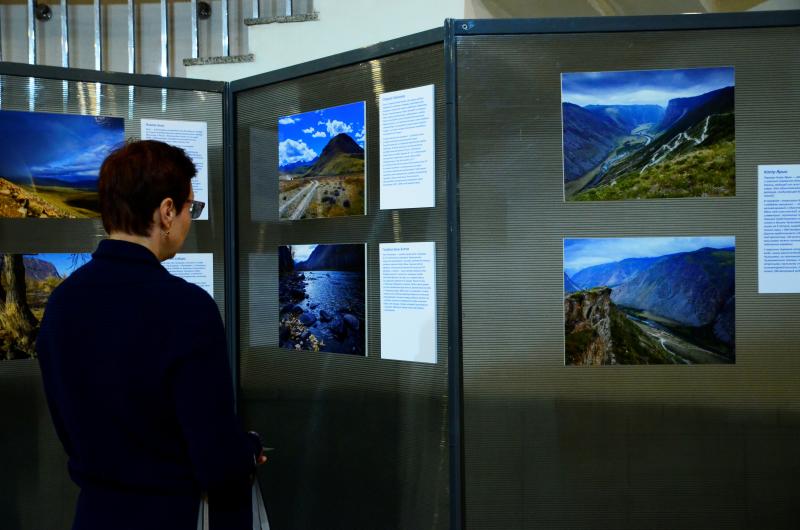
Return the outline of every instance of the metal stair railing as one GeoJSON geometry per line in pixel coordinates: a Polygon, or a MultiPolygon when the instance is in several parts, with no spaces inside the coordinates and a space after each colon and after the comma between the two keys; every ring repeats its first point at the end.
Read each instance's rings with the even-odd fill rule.
{"type": "MultiPolygon", "coordinates": [[[[137,10],[143,3],[155,7],[154,3],[128,0],[125,11],[127,22],[126,46],[127,50],[127,73],[157,73],[163,76],[174,74],[170,59],[170,52],[174,43],[170,42],[170,34],[176,31],[170,25],[180,21],[169,19],[171,0],[158,0],[159,18],[160,27],[158,32],[159,56],[156,72],[137,72],[137,60],[141,54],[137,40],[137,10]]],[[[44,44],[36,24],[52,19],[54,13],[47,4],[31,0],[25,0],[27,59],[28,64],[38,64],[44,44]]],[[[264,0],[234,0],[238,3],[234,6],[239,15],[238,32],[240,41],[247,41],[242,37],[246,30],[244,19],[245,10],[249,10],[254,19],[264,16],[273,17],[291,17],[296,14],[292,1],[271,2],[273,8],[264,12],[261,5],[264,0]]],[[[93,33],[93,69],[102,70],[107,68],[104,59],[104,15],[109,16],[101,0],[92,0],[91,10],[93,33]]],[[[60,56],[60,66],[71,67],[70,26],[70,0],[58,0],[58,17],[60,56]]],[[[190,40],[191,59],[199,59],[201,54],[200,15],[198,10],[202,7],[208,14],[210,6],[203,0],[188,0],[190,11],[190,23],[186,37],[190,40]]],[[[219,0],[220,33],[211,37],[218,40],[214,46],[218,46],[223,57],[231,57],[231,0],[219,0]]],[[[16,41],[9,43],[10,34],[0,35],[0,60],[7,60],[11,46],[16,46],[16,41]],[[4,48],[2,37],[7,39],[4,48]]],[[[175,58],[173,63],[178,64],[180,60],[175,58]]]]}

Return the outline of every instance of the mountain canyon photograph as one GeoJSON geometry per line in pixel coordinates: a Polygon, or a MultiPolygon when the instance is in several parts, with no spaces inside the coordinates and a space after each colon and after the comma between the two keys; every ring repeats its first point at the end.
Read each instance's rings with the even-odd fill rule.
{"type": "Polygon", "coordinates": [[[603,72],[562,73],[562,108],[564,195],[566,201],[595,201],[694,197],[726,197],[736,195],[735,163],[734,68],[729,67],[603,72]]]}
{"type": "Polygon", "coordinates": [[[597,238],[564,240],[564,297],[565,365],[670,364],[735,364],[735,237],[652,237],[647,238],[597,238]]]}

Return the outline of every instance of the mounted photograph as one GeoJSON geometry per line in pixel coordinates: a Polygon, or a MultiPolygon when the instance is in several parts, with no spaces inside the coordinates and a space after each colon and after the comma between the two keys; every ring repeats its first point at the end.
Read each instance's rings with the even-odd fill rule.
{"type": "Polygon", "coordinates": [[[124,119],[115,117],[26,112],[1,110],[0,115],[0,133],[4,140],[0,146],[0,217],[11,218],[100,218],[98,188],[99,170],[103,161],[110,152],[124,142],[124,119]]]}
{"type": "Polygon", "coordinates": [[[563,244],[565,365],[680,364],[735,364],[735,237],[670,237],[565,239],[563,244]]]}
{"type": "Polygon", "coordinates": [[[365,187],[366,107],[364,101],[278,118],[279,157],[279,220],[293,220],[361,215],[366,213],[365,187]]]}
{"type": "Polygon", "coordinates": [[[91,253],[57,253],[55,254],[0,254],[0,275],[1,280],[0,301],[0,360],[9,360],[35,358],[35,341],[49,296],[58,285],[79,267],[91,259],[91,253]]]}
{"type": "Polygon", "coordinates": [[[732,197],[736,195],[734,94],[735,74],[733,66],[680,69],[561,73],[564,193],[565,201],[595,201],[698,197],[732,197]]]}
{"type": "Polygon", "coordinates": [[[366,356],[366,309],[365,244],[321,244],[317,245],[285,245],[279,247],[279,347],[301,351],[317,351],[366,356]]]}

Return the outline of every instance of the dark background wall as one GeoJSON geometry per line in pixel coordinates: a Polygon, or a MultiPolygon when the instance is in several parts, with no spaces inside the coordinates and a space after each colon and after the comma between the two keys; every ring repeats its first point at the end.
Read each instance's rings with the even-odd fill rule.
{"type": "Polygon", "coordinates": [[[260,475],[273,528],[347,529],[362,528],[449,528],[449,500],[447,354],[447,277],[445,157],[444,52],[439,44],[276,83],[236,94],[240,295],[240,405],[246,425],[263,433],[266,443],[275,448],[260,475]],[[316,243],[367,243],[367,357],[290,351],[278,348],[278,245],[316,243]],[[278,222],[278,117],[366,100],[367,216],[278,222]],[[436,274],[438,362],[434,365],[381,360],[378,243],[400,241],[436,241],[436,274]],[[436,202],[435,208],[379,211],[379,162],[378,97],[382,92],[435,84],[436,202]]]}
{"type": "Polygon", "coordinates": [[[799,298],[795,295],[757,295],[757,164],[798,163],[800,103],[800,32],[795,28],[459,37],[457,41],[460,197],[461,217],[466,498],[466,527],[491,529],[796,528],[800,525],[800,491],[796,486],[800,416],[799,298]],[[736,197],[581,203],[564,203],[562,193],[560,73],[691,67],[734,66],[736,74],[736,197]],[[686,236],[729,235],[736,236],[736,365],[564,367],[562,243],[563,237],[686,236]]]}
{"type": "MultiPolygon", "coordinates": [[[[224,249],[222,167],[222,93],[198,91],[135,87],[2,75],[0,79],[0,109],[12,110],[112,116],[125,118],[125,138],[139,138],[141,118],[154,118],[204,121],[208,123],[209,221],[195,221],[183,249],[184,252],[214,252],[214,294],[221,312],[224,304],[224,249]]],[[[0,527],[11,529],[70,529],[78,490],[69,479],[66,468],[66,456],[52,426],[41,383],[37,360],[0,361],[0,527]]],[[[0,253],[66,253],[91,252],[105,235],[99,219],[2,219],[0,223],[0,253]]]]}

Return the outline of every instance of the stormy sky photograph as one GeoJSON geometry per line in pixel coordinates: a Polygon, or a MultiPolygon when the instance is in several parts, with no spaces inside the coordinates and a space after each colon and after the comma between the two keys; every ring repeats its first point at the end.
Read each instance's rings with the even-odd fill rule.
{"type": "Polygon", "coordinates": [[[0,146],[0,176],[12,181],[26,183],[39,178],[55,179],[68,184],[97,180],[101,163],[110,152],[124,142],[124,122],[122,118],[109,117],[10,111],[2,110],[0,114],[0,135],[5,139],[0,146]]]}
{"type": "Polygon", "coordinates": [[[684,69],[562,73],[562,101],[582,106],[593,105],[657,105],[665,108],[670,99],[696,96],[722,88],[734,86],[734,67],[711,67],[684,69]]]}

